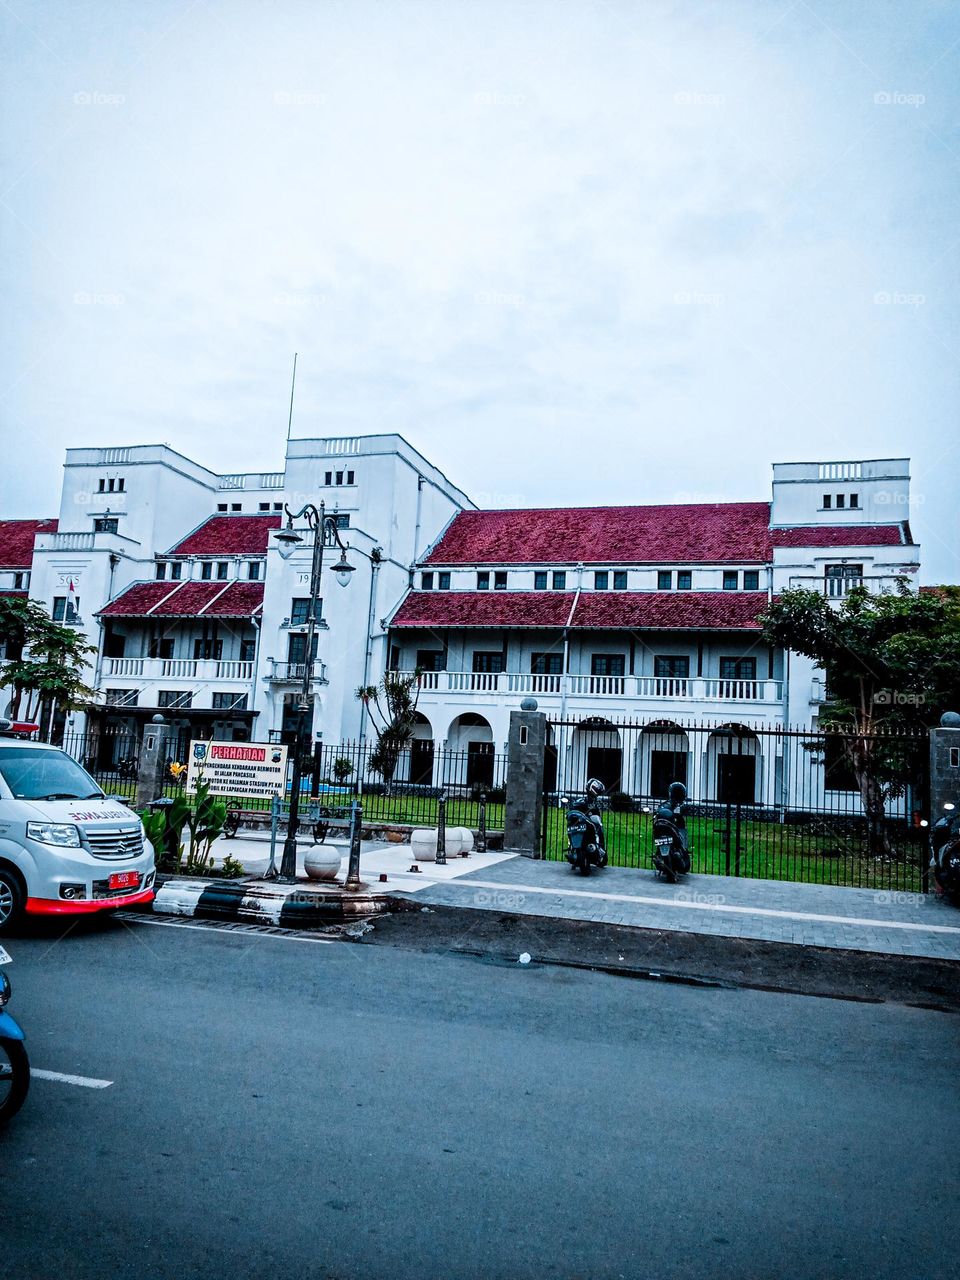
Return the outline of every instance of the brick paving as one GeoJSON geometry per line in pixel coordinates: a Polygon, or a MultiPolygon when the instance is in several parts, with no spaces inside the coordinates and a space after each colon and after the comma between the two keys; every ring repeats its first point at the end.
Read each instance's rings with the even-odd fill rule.
{"type": "Polygon", "coordinates": [[[578,920],[593,920],[637,927],[901,955],[960,960],[960,912],[929,895],[695,874],[679,885],[667,885],[649,871],[610,867],[584,878],[572,872],[565,862],[535,860],[517,856],[474,870],[466,860],[457,878],[431,881],[429,864],[424,864],[422,883],[414,877],[391,877],[394,887],[419,902],[578,920]]]}

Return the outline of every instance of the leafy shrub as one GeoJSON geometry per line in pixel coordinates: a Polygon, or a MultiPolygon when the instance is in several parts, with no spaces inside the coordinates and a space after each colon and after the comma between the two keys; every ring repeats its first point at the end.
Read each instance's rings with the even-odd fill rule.
{"type": "Polygon", "coordinates": [[[219,875],[223,878],[228,879],[239,879],[245,875],[245,869],[242,863],[228,854],[224,859],[219,875]]]}

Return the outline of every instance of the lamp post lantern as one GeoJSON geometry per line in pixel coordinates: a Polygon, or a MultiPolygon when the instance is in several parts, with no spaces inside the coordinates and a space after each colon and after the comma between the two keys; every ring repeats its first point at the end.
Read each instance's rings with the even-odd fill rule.
{"type": "Polygon", "coordinates": [[[316,632],[316,615],[320,593],[324,546],[328,536],[341,552],[340,559],[333,567],[339,585],[347,587],[355,568],[346,561],[347,546],[341,539],[336,519],[325,512],[323,502],[318,506],[307,503],[295,514],[285,505],[287,525],[274,534],[281,557],[287,561],[306,541],[304,534],[294,528],[294,521],[304,517],[313,537],[313,542],[303,669],[297,713],[291,793],[287,833],[284,843],[279,878],[282,882],[293,883],[296,879],[296,841],[298,824],[306,718],[312,704],[313,649],[316,632]]]}

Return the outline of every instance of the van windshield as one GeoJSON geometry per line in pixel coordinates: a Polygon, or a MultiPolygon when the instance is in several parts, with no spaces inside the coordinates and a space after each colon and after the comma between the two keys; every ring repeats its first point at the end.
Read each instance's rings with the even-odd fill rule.
{"type": "Polygon", "coordinates": [[[45,750],[26,745],[0,748],[0,774],[15,798],[31,800],[54,799],[85,799],[100,798],[103,794],[89,774],[69,756],[58,750],[45,750]]]}

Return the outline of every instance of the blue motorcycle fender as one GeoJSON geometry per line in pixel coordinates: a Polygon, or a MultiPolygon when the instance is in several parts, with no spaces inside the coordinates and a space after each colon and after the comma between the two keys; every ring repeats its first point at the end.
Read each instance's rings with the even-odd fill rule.
{"type": "Polygon", "coordinates": [[[23,1041],[26,1038],[24,1033],[12,1016],[6,1013],[0,1013],[0,1040],[6,1039],[23,1041]]]}

